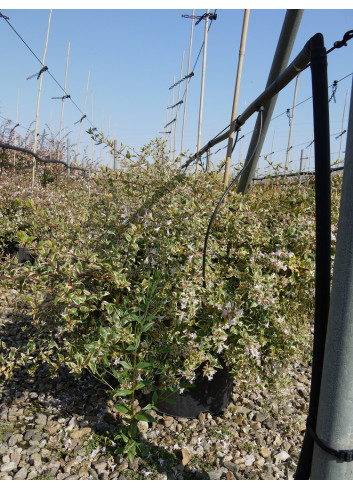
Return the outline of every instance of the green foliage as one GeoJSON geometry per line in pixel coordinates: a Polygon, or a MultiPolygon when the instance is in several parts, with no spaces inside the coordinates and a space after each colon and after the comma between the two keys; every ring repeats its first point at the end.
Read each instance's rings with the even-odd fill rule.
{"type": "MultiPolygon", "coordinates": [[[[35,265],[19,267],[11,260],[4,262],[3,283],[18,286],[26,296],[35,320],[44,333],[31,347],[21,353],[21,363],[33,358],[33,350],[51,366],[53,374],[63,364],[78,375],[86,368],[110,388],[115,407],[122,417],[122,427],[117,436],[122,451],[132,459],[139,450],[138,421],[154,422],[147,411],[153,408],[158,396],[168,389],[181,390],[192,386],[196,368],[203,364],[205,375],[211,379],[219,366],[218,354],[222,354],[236,376],[246,380],[276,377],[295,358],[302,355],[303,348],[311,339],[310,329],[313,318],[315,220],[314,215],[314,190],[310,179],[294,185],[276,185],[272,183],[254,186],[246,198],[234,193],[228,196],[213,225],[208,246],[206,288],[202,287],[202,256],[205,232],[212,212],[222,192],[222,181],[217,173],[184,174],[177,168],[163,163],[163,150],[157,141],[145,147],[136,161],[124,159],[124,168],[116,172],[104,170],[89,184],[79,179],[58,180],[54,187],[49,183],[40,193],[23,189],[23,197],[14,191],[15,181],[8,182],[5,192],[0,196],[0,217],[5,224],[5,232],[0,238],[4,241],[10,236],[27,247],[36,259],[35,265]],[[153,394],[151,404],[137,414],[133,409],[137,391],[153,394]]],[[[337,220],[340,183],[337,178],[334,182],[334,232],[337,220]]]]}

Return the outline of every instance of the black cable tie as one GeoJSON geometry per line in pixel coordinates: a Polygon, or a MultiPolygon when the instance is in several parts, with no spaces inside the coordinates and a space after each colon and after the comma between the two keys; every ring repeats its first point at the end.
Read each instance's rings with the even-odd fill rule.
{"type": "Polygon", "coordinates": [[[347,42],[351,39],[353,38],[353,30],[350,30],[345,33],[342,40],[340,41],[336,41],[334,44],[334,48],[340,48],[344,46],[347,46],[347,42]]]}
{"type": "Polygon", "coordinates": [[[305,149],[309,148],[314,142],[316,140],[313,139],[306,147],[305,149]]]}
{"type": "Polygon", "coordinates": [[[338,82],[337,80],[334,80],[332,87],[332,93],[329,99],[329,102],[333,99],[336,104],[336,100],[335,95],[337,90],[338,82]]]}
{"type": "Polygon", "coordinates": [[[352,462],[353,460],[353,450],[336,450],[327,446],[317,435],[313,429],[310,425],[307,425],[307,430],[319,447],[328,453],[334,456],[340,460],[346,462],[352,462]]]}
{"type": "Polygon", "coordinates": [[[175,117],[174,119],[164,126],[164,128],[165,128],[177,120],[176,119],[175,117]]]}
{"type": "Polygon", "coordinates": [[[52,97],[52,99],[59,99],[63,100],[68,98],[72,98],[71,97],[70,95],[65,95],[61,97],[52,97]]]}
{"type": "Polygon", "coordinates": [[[83,115],[80,120],[74,123],[75,124],[77,124],[83,121],[83,119],[87,117],[86,115],[83,115]]]}
{"type": "Polygon", "coordinates": [[[183,103],[183,100],[182,100],[178,102],[172,106],[166,108],[169,109],[171,108],[172,109],[177,106],[183,103]]]}
{"type": "Polygon", "coordinates": [[[185,14],[180,15],[184,18],[197,19],[198,19],[195,25],[199,24],[201,21],[207,17],[211,20],[216,20],[217,18],[217,14],[215,13],[204,13],[204,14],[200,16],[196,16],[185,14]]]}
{"type": "Polygon", "coordinates": [[[185,80],[192,77],[193,75],[194,77],[194,73],[192,72],[188,75],[187,75],[183,78],[174,84],[170,87],[169,86],[169,90],[173,89],[175,87],[185,80]]]}
{"type": "Polygon", "coordinates": [[[288,119],[289,123],[289,127],[291,123],[291,117],[290,110],[291,109],[287,108],[286,112],[288,119]]]}
{"type": "Polygon", "coordinates": [[[339,135],[335,137],[335,139],[339,139],[343,134],[347,132],[346,130],[343,130],[339,135]]]}
{"type": "Polygon", "coordinates": [[[42,73],[43,73],[48,70],[48,67],[47,66],[43,66],[39,72],[32,75],[26,78],[28,80],[34,78],[36,75],[38,80],[39,79],[42,73]]]}
{"type": "Polygon", "coordinates": [[[9,17],[4,15],[0,12],[0,17],[6,19],[4,20],[9,20],[9,17]]]}
{"type": "Polygon", "coordinates": [[[11,136],[12,133],[16,128],[17,127],[19,126],[19,123],[18,123],[11,129],[10,134],[11,136]]]}

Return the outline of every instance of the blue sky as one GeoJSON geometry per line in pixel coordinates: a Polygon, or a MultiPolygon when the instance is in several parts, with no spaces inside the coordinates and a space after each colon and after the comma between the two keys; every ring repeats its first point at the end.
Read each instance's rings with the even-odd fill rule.
{"type": "MultiPolygon", "coordinates": [[[[47,54],[45,63],[54,77],[64,86],[67,50],[69,40],[71,44],[66,91],[83,112],[88,70],[90,77],[86,114],[91,122],[93,98],[93,124],[109,136],[138,150],[165,130],[167,104],[172,106],[172,92],[169,88],[173,83],[174,75],[179,81],[182,55],[185,50],[183,77],[187,68],[191,23],[190,19],[181,18],[181,14],[191,14],[192,6],[162,10],[153,5],[154,9],[144,10],[133,4],[131,10],[96,9],[84,10],[81,3],[71,3],[75,8],[70,10],[68,2],[54,3],[47,54]]],[[[217,18],[209,30],[208,41],[201,146],[230,123],[244,9],[217,8],[217,18]]],[[[40,64],[2,18],[0,20],[0,53],[2,64],[0,117],[16,121],[16,110],[19,90],[18,121],[26,129],[35,118],[39,81],[25,78],[39,71],[40,64]]],[[[286,10],[253,8],[250,13],[249,26],[238,107],[238,115],[264,90],[286,10]]],[[[323,32],[327,50],[349,30],[353,29],[353,9],[322,10],[313,8],[305,10],[290,60],[296,56],[309,38],[317,32],[323,32]]],[[[18,5],[17,9],[2,7],[1,11],[38,57],[42,59],[50,10],[35,2],[35,9],[29,10],[16,2],[4,2],[8,7],[18,5]]],[[[294,79],[279,95],[273,116],[285,113],[271,123],[262,155],[275,151],[273,158],[275,164],[284,161],[289,131],[286,109],[292,107],[295,83],[294,79]]],[[[184,149],[193,154],[196,150],[200,96],[202,61],[201,54],[189,85],[184,144],[184,149]]],[[[310,99],[296,108],[293,128],[291,161],[294,169],[298,168],[301,148],[305,150],[304,156],[309,158],[310,148],[305,149],[312,136],[312,108],[310,99]]],[[[39,133],[50,126],[53,132],[58,133],[61,113],[61,101],[51,98],[62,95],[59,86],[44,72],[39,119],[39,133]]],[[[353,72],[353,40],[346,46],[328,55],[328,79],[330,84],[353,72]]],[[[346,93],[351,90],[352,75],[337,83],[336,102],[330,101],[331,134],[340,134],[346,93]]],[[[70,100],[65,100],[64,125],[73,145],[77,143],[79,124],[74,124],[83,116],[70,100]]],[[[233,164],[244,159],[256,116],[252,116],[243,127],[240,135],[246,135],[233,153],[233,164]]],[[[299,78],[297,104],[311,96],[311,83],[310,70],[306,70],[299,78]]],[[[202,21],[194,29],[191,68],[203,43],[204,25],[202,21]]],[[[112,165],[112,159],[96,146],[94,159],[112,165]]],[[[92,159],[92,143],[84,131],[81,146],[92,159]]],[[[176,153],[179,154],[183,111],[183,105],[178,117],[176,153]]],[[[331,137],[332,162],[337,158],[340,140],[331,137]]],[[[226,155],[223,149],[211,157],[215,163],[226,155]]],[[[347,129],[349,93],[344,125],[347,129]]],[[[214,153],[226,145],[226,141],[213,149],[214,153]]],[[[201,15],[206,9],[195,9],[195,15],[201,15]]],[[[82,128],[86,131],[90,125],[86,121],[82,128]]],[[[185,89],[185,81],[181,86],[181,97],[185,89]]],[[[265,164],[261,157],[260,171],[265,164]]],[[[174,95],[177,102],[178,86],[174,95]]],[[[18,132],[24,133],[22,126],[18,132]]]]}

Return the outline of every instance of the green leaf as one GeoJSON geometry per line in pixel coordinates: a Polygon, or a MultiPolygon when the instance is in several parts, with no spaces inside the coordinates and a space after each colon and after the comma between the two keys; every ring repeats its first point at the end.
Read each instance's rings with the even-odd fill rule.
{"type": "Polygon", "coordinates": [[[119,361],[119,365],[120,364],[124,367],[129,370],[133,369],[132,365],[128,363],[125,361],[119,361]]]}
{"type": "Polygon", "coordinates": [[[156,422],[155,418],[154,418],[150,415],[147,413],[139,412],[135,414],[134,418],[140,421],[152,422],[156,422]]]}
{"type": "Polygon", "coordinates": [[[125,406],[121,404],[115,404],[114,407],[116,410],[124,414],[129,414],[130,412],[130,410],[125,406]]]}
{"type": "Polygon", "coordinates": [[[132,390],[124,389],[118,389],[114,391],[114,396],[124,396],[132,394],[133,391],[132,390]]]}
{"type": "Polygon", "coordinates": [[[152,327],[154,323],[149,323],[144,326],[142,331],[145,332],[146,332],[152,327]]]}
{"type": "Polygon", "coordinates": [[[151,363],[147,362],[139,362],[136,366],[136,368],[141,369],[143,369],[148,367],[152,365],[151,363]]]}

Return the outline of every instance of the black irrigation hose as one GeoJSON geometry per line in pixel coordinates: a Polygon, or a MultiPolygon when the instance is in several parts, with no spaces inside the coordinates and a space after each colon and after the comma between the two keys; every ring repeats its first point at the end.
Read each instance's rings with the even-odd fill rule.
{"type": "Polygon", "coordinates": [[[233,180],[221,197],[210,219],[205,237],[204,247],[203,254],[203,287],[206,288],[206,278],[205,280],[206,272],[206,256],[208,240],[212,224],[222,203],[226,196],[237,181],[245,170],[249,165],[253,158],[259,143],[262,131],[263,117],[263,111],[264,109],[262,105],[258,110],[261,115],[261,120],[259,133],[258,140],[254,149],[253,153],[247,162],[242,169],[233,180]]]}
{"type": "Polygon", "coordinates": [[[315,311],[313,349],[312,371],[309,406],[306,430],[296,472],[294,478],[298,480],[309,480],[313,456],[314,442],[309,427],[315,432],[316,426],[325,348],[330,296],[331,244],[331,206],[330,183],[330,152],[329,119],[328,85],[327,78],[327,56],[322,34],[316,34],[311,40],[311,62],[313,102],[315,152],[315,170],[316,244],[315,300],[315,311]]]}

